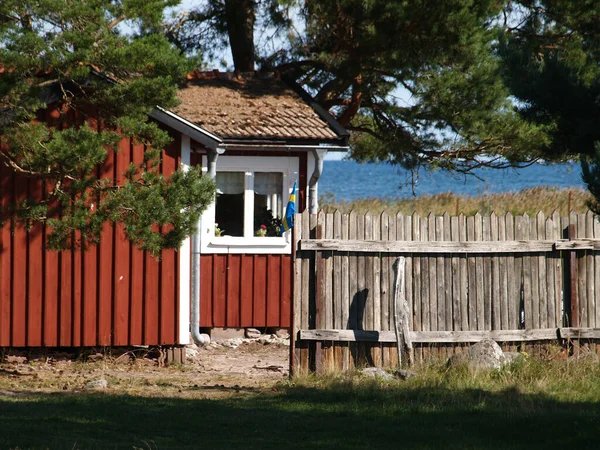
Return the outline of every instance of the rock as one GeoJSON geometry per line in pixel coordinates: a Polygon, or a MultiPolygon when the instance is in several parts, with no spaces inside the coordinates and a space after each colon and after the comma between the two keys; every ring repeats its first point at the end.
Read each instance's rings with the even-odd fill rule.
{"type": "Polygon", "coordinates": [[[396,376],[397,377],[403,380],[406,380],[415,376],[416,376],[416,372],[409,370],[400,369],[394,372],[396,376]]]}
{"type": "Polygon", "coordinates": [[[289,339],[290,337],[290,333],[288,328],[279,328],[275,330],[275,334],[277,338],[282,339],[289,339]]]}
{"type": "Polygon", "coordinates": [[[258,329],[254,328],[246,328],[245,333],[245,337],[249,339],[256,339],[260,338],[261,334],[261,333],[258,329]]]}
{"type": "Polygon", "coordinates": [[[449,366],[456,366],[465,365],[474,370],[498,369],[506,364],[505,358],[501,348],[496,342],[490,339],[485,339],[472,346],[467,350],[452,356],[448,361],[449,366]]]}
{"type": "Polygon", "coordinates": [[[368,377],[375,379],[381,379],[385,381],[390,381],[395,379],[395,377],[389,373],[380,368],[374,367],[369,367],[361,370],[360,373],[368,377]]]}
{"type": "Polygon", "coordinates": [[[271,344],[273,341],[271,339],[267,338],[261,338],[257,340],[260,344],[267,345],[271,344]]]}
{"type": "Polygon", "coordinates": [[[193,346],[189,345],[191,346],[186,346],[185,353],[186,351],[186,358],[189,359],[194,360],[198,357],[199,353],[197,346],[193,346]]]}
{"type": "Polygon", "coordinates": [[[203,340],[205,343],[205,345],[207,345],[211,343],[211,339],[210,335],[205,333],[201,333],[200,336],[203,340]]]}
{"type": "Polygon", "coordinates": [[[235,349],[240,345],[242,344],[243,340],[240,338],[236,338],[234,339],[230,339],[222,341],[221,344],[222,345],[230,348],[235,349]]]}
{"type": "Polygon", "coordinates": [[[13,355],[9,355],[5,357],[5,362],[11,364],[23,364],[27,363],[27,357],[23,356],[13,355]]]}
{"type": "Polygon", "coordinates": [[[88,355],[87,359],[90,361],[94,361],[103,360],[105,355],[99,352],[96,352],[96,353],[92,355],[88,355]]]}
{"type": "Polygon", "coordinates": [[[108,384],[107,380],[103,379],[98,379],[100,380],[96,380],[88,382],[84,387],[86,389],[104,389],[108,387],[108,384]]]}

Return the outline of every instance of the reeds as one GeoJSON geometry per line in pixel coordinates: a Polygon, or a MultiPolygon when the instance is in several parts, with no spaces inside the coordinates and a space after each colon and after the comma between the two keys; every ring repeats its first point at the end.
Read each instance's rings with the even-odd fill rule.
{"type": "Polygon", "coordinates": [[[392,200],[376,198],[369,198],[350,201],[336,201],[334,197],[330,195],[320,196],[320,206],[325,212],[330,213],[338,210],[342,213],[347,213],[353,210],[358,213],[364,213],[368,211],[375,214],[379,214],[384,211],[391,212],[400,212],[406,215],[416,213],[422,216],[426,216],[431,213],[435,215],[442,215],[446,212],[452,215],[464,214],[468,216],[478,213],[487,214],[494,212],[498,215],[509,212],[514,215],[520,215],[526,213],[532,216],[541,211],[547,216],[556,211],[565,216],[571,211],[582,213],[588,210],[587,203],[592,197],[588,191],[577,188],[560,189],[546,186],[541,186],[515,192],[469,196],[457,195],[451,192],[392,200]]]}

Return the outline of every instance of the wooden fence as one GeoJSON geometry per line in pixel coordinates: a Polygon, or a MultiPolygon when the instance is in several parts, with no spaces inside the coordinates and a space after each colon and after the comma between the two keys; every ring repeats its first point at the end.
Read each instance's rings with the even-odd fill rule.
{"type": "Polygon", "coordinates": [[[317,215],[297,214],[294,241],[294,359],[292,364],[296,372],[346,369],[357,365],[394,366],[398,363],[392,310],[394,274],[392,265],[399,256],[405,256],[403,290],[409,309],[409,327],[417,361],[451,355],[458,347],[490,337],[510,347],[533,350],[540,341],[560,342],[572,337],[600,338],[600,261],[600,221],[591,213],[561,217],[556,213],[547,218],[541,212],[534,217],[505,215],[443,216],[347,214],[321,212],[317,215]]]}

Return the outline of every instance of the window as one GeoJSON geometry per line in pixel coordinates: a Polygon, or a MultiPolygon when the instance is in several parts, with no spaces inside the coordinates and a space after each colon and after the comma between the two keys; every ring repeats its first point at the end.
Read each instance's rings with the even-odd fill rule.
{"type": "MultiPolygon", "coordinates": [[[[203,253],[291,253],[289,238],[281,236],[279,232],[292,185],[298,178],[299,161],[297,157],[250,157],[221,155],[217,161],[216,188],[216,200],[202,216],[202,234],[201,247],[203,253]]],[[[203,157],[203,167],[206,168],[206,159],[203,157]]]]}

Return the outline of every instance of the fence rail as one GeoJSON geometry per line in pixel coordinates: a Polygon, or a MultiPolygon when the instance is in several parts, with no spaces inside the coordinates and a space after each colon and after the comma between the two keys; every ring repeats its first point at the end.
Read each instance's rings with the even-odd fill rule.
{"type": "Polygon", "coordinates": [[[348,214],[301,214],[295,218],[294,303],[295,366],[297,371],[339,369],[367,363],[384,367],[396,364],[393,305],[394,277],[393,263],[400,255],[405,256],[403,290],[408,306],[409,328],[417,359],[451,354],[460,346],[487,336],[501,342],[528,342],[549,339],[558,340],[578,334],[567,327],[582,327],[588,340],[600,338],[595,328],[600,326],[600,223],[592,213],[562,217],[556,213],[547,218],[542,212],[533,217],[505,215],[441,216],[348,214]]]}

